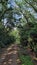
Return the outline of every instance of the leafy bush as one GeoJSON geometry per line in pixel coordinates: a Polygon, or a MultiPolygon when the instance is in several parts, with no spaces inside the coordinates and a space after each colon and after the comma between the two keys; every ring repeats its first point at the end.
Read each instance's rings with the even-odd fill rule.
{"type": "Polygon", "coordinates": [[[4,26],[4,24],[3,26],[1,22],[0,24],[0,47],[7,47],[5,46],[11,44],[9,43],[14,43],[15,39],[16,38],[12,35],[13,36],[10,36],[8,31],[7,30],[4,26]]]}
{"type": "Polygon", "coordinates": [[[26,56],[22,55],[21,54],[20,59],[22,63],[22,65],[34,65],[32,62],[31,58],[29,57],[31,56],[26,56]]]}
{"type": "Polygon", "coordinates": [[[35,44],[36,46],[37,44],[37,23],[31,22],[29,22],[27,23],[21,28],[20,29],[20,41],[22,45],[23,46],[30,45],[30,47],[32,50],[33,52],[35,47],[36,48],[35,44]],[[30,38],[30,39],[29,40],[29,38],[30,38]]]}

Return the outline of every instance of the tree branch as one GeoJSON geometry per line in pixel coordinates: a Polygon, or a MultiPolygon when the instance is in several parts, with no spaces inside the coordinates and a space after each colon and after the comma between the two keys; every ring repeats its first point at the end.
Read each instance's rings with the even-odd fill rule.
{"type": "Polygon", "coordinates": [[[8,11],[12,10],[14,9],[11,8],[7,9],[2,13],[0,17],[0,22],[1,20],[4,16],[4,14],[8,11]]]}
{"type": "Polygon", "coordinates": [[[27,0],[24,1],[29,4],[31,6],[32,6],[35,11],[36,13],[37,11],[37,10],[33,5],[33,4],[27,2],[27,0]]]}

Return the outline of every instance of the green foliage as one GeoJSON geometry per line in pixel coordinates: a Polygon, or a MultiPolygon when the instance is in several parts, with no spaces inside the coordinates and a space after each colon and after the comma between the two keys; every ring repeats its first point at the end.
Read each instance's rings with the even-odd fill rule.
{"type": "Polygon", "coordinates": [[[34,65],[32,62],[31,58],[29,57],[31,56],[26,56],[22,55],[21,54],[20,59],[22,63],[22,65],[34,65]]]}
{"type": "Polygon", "coordinates": [[[0,7],[0,21],[2,21],[2,23],[0,23],[0,42],[1,44],[0,45],[2,45],[3,44],[4,47],[4,43],[5,45],[12,42],[11,41],[13,42],[13,41],[15,41],[16,38],[19,41],[19,38],[22,45],[25,46],[28,45],[28,42],[30,44],[30,47],[34,48],[35,47],[35,43],[37,45],[37,1],[36,0],[20,0],[18,1],[18,0],[15,0],[15,3],[16,4],[15,7],[11,6],[11,4],[9,5],[9,0],[2,0],[0,1],[0,5],[1,7],[0,7]],[[12,32],[13,31],[13,27],[15,27],[15,26],[19,28],[19,35],[18,34],[16,34],[17,31],[14,32],[12,32]],[[6,23],[5,26],[4,26],[4,19],[6,18],[7,19],[7,22],[6,23]],[[9,31],[6,30],[9,28],[9,31]],[[28,39],[31,38],[32,40],[28,39]],[[8,7],[8,4],[10,7],[8,7]],[[4,27],[7,26],[6,28],[4,27]],[[20,21],[18,22],[18,21],[20,21]],[[11,30],[12,29],[12,31],[11,30]],[[19,35],[21,35],[19,36],[19,35]],[[12,7],[13,7],[13,8],[12,7]],[[10,32],[11,32],[11,33],[10,32]],[[16,35],[16,36],[15,35],[16,35]]]}
{"type": "Polygon", "coordinates": [[[17,28],[14,28],[14,29],[10,31],[9,35],[12,36],[12,34],[15,38],[15,43],[19,44],[20,42],[20,37],[19,32],[17,28]]]}
{"type": "Polygon", "coordinates": [[[7,27],[6,29],[2,23],[0,23],[0,47],[7,47],[5,46],[11,43],[14,43],[15,39],[13,35],[11,36],[10,36],[8,31],[7,33],[7,27]]]}
{"type": "Polygon", "coordinates": [[[32,51],[35,51],[37,43],[37,23],[35,22],[30,22],[26,23],[23,27],[22,25],[22,28],[20,28],[20,39],[21,37],[20,41],[23,47],[24,46],[30,45],[30,49],[31,47],[32,51]]]}

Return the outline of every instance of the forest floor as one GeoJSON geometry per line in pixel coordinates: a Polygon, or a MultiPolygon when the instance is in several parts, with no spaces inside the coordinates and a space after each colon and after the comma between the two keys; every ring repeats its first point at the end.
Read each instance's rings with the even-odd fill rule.
{"type": "Polygon", "coordinates": [[[10,47],[6,48],[4,48],[0,53],[0,65],[20,65],[20,60],[18,56],[18,48],[17,44],[12,44],[10,47]]]}
{"type": "MultiPolygon", "coordinates": [[[[19,58],[19,55],[18,55],[20,47],[16,44],[13,44],[11,45],[7,48],[2,48],[4,49],[0,50],[0,65],[21,65],[21,62],[19,58]]],[[[28,50],[27,48],[27,52],[25,53],[29,52],[28,53],[31,57],[34,64],[35,65],[37,65],[37,62],[35,61],[33,61],[34,56],[35,57],[34,53],[31,53],[29,48],[28,50]]],[[[23,49],[21,49],[20,54],[22,50],[23,49]]],[[[23,52],[24,52],[24,51],[23,50],[23,52]]]]}

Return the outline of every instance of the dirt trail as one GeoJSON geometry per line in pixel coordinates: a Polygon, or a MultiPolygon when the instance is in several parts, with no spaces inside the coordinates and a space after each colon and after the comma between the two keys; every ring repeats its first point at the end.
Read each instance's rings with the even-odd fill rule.
{"type": "Polygon", "coordinates": [[[5,49],[4,47],[4,51],[0,54],[0,65],[20,65],[20,59],[18,57],[18,48],[17,44],[12,44],[11,46],[5,49]]]}

